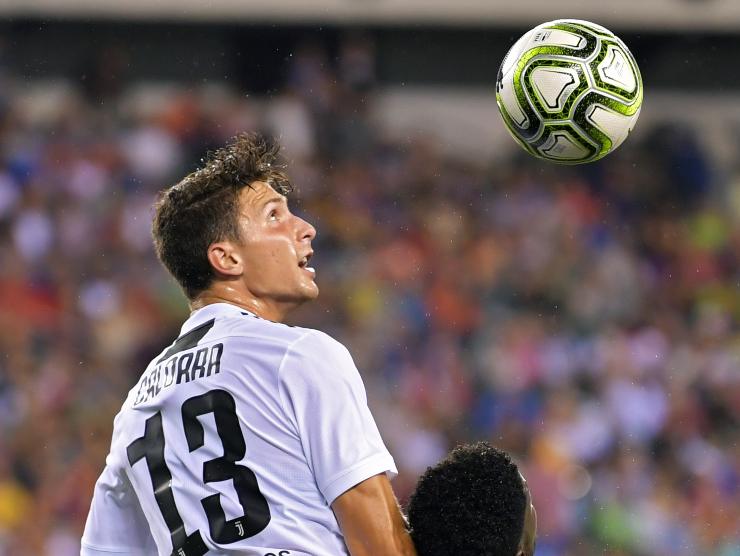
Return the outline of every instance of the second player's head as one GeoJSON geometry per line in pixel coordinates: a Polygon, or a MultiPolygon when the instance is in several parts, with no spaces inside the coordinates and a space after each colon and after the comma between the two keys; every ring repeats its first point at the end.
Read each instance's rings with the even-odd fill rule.
{"type": "Polygon", "coordinates": [[[158,257],[178,282],[192,303],[198,300],[244,302],[261,316],[279,321],[287,310],[318,295],[313,270],[306,265],[312,254],[311,242],[317,232],[310,224],[289,211],[286,196],[293,188],[278,162],[279,146],[256,134],[241,134],[228,145],[212,154],[203,166],[163,193],[156,205],[152,232],[158,257]]]}
{"type": "Polygon", "coordinates": [[[419,556],[531,556],[534,552],[536,532],[536,514],[527,484],[516,465],[507,454],[485,442],[457,447],[448,457],[422,475],[409,502],[408,515],[411,534],[419,556]]]}

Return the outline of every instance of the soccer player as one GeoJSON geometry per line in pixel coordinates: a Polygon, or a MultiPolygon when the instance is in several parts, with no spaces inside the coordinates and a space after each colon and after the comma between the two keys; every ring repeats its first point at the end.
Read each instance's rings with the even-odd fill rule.
{"type": "Polygon", "coordinates": [[[157,256],[185,291],[192,310],[177,339],[150,363],[135,386],[131,389],[115,421],[111,446],[104,470],[96,484],[82,542],[82,556],[246,554],[257,556],[414,555],[415,551],[388,478],[397,472],[368,408],[363,383],[347,349],[325,333],[281,324],[289,311],[318,295],[314,269],[310,265],[315,228],[289,210],[286,197],[292,187],[277,161],[278,147],[258,136],[245,134],[214,154],[205,165],[165,192],[157,203],[152,230],[157,256]]]}
{"type": "Polygon", "coordinates": [[[409,501],[408,518],[412,536],[419,556],[533,556],[537,531],[536,513],[526,481],[508,455],[485,442],[457,447],[448,457],[422,475],[409,501]]]}

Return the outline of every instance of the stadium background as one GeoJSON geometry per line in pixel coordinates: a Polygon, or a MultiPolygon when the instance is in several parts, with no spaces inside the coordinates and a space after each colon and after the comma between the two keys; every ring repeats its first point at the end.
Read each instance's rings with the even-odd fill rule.
{"type": "Polygon", "coordinates": [[[740,71],[740,3],[730,0],[623,0],[619,3],[539,2],[376,0],[195,1],[113,2],[5,0],[0,9],[0,555],[75,555],[93,487],[108,448],[113,416],[149,358],[174,338],[187,309],[183,297],[159,265],[149,244],[150,206],[158,191],[196,167],[203,154],[243,129],[258,129],[281,136],[298,194],[293,205],[319,229],[314,249],[321,299],[297,312],[291,323],[322,328],[347,344],[363,374],[376,418],[401,470],[394,487],[403,501],[420,473],[459,441],[487,439],[517,455],[529,479],[540,518],[538,556],[740,555],[740,371],[740,71]],[[587,167],[563,168],[539,162],[518,151],[496,113],[492,83],[499,63],[512,41],[535,24],[558,17],[589,18],[618,32],[638,58],[647,90],[636,133],[615,153],[587,167]]]}

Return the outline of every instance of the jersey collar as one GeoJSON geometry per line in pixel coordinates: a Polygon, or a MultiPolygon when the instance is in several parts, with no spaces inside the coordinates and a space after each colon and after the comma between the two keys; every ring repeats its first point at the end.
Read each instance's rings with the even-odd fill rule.
{"type": "Polygon", "coordinates": [[[229,316],[249,315],[256,317],[253,313],[239,306],[224,302],[220,302],[207,305],[192,312],[189,317],[184,323],[181,328],[181,335],[209,320],[220,317],[229,316]]]}

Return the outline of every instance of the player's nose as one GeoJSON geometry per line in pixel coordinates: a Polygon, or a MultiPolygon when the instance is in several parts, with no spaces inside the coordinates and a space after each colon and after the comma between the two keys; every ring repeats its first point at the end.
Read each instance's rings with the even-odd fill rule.
{"type": "Polygon", "coordinates": [[[305,220],[297,216],[296,215],[297,225],[297,235],[300,242],[305,240],[312,241],[316,236],[317,232],[314,226],[305,220]]]}

